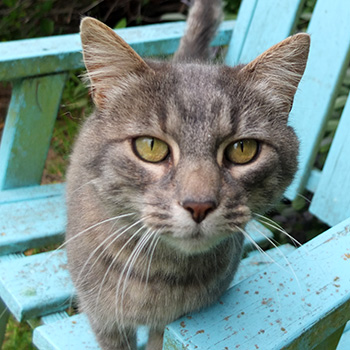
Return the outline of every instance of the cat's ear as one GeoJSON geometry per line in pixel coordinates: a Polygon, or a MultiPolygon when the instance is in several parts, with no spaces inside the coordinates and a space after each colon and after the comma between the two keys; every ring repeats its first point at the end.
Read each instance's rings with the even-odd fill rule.
{"type": "Polygon", "coordinates": [[[242,69],[239,74],[244,75],[243,78],[252,82],[257,88],[270,94],[278,106],[285,112],[289,113],[293,103],[294,96],[305,69],[309,51],[310,43],[310,35],[302,33],[291,36],[270,48],[244,67],[242,69]]]}
{"type": "Polygon", "coordinates": [[[91,17],[85,17],[82,21],[80,27],[80,32],[83,50],[83,55],[84,61],[87,71],[87,76],[90,81],[94,102],[97,107],[102,107],[106,99],[106,94],[112,87],[125,87],[129,81],[136,79],[146,72],[151,72],[152,70],[132,48],[119,36],[110,28],[101,22],[91,17]]]}

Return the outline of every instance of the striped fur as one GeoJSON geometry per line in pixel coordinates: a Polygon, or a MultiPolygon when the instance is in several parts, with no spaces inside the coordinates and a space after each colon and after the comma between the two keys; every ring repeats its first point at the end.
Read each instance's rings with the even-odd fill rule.
{"type": "Polygon", "coordinates": [[[90,18],[83,19],[81,28],[84,56],[96,109],[83,125],[75,145],[67,178],[68,225],[66,242],[70,271],[77,290],[80,309],[86,313],[102,349],[136,350],[135,330],[139,324],[150,326],[149,350],[160,350],[164,326],[180,316],[211,304],[225,291],[233,277],[241,257],[245,226],[254,213],[262,213],[278,199],[292,179],[297,167],[298,142],[293,130],[287,125],[287,118],[297,86],[305,67],[309,41],[308,36],[300,35],[287,39],[247,65],[232,68],[199,62],[207,59],[209,42],[215,31],[220,14],[221,1],[197,0],[190,14],[188,31],[173,62],[144,61],[120,38],[106,26],[90,18]],[[153,164],[142,160],[135,154],[132,140],[140,136],[153,136],[169,144],[170,154],[162,163],[153,164]],[[260,141],[260,151],[253,161],[241,166],[230,163],[224,153],[231,142],[250,138],[260,141]],[[210,211],[201,222],[197,222],[185,205],[185,203],[213,203],[210,211]]]}

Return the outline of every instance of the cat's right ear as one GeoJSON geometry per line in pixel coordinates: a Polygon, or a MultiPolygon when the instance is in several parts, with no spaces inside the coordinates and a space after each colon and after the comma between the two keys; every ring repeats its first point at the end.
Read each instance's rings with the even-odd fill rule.
{"type": "Polygon", "coordinates": [[[126,86],[130,80],[138,77],[145,72],[152,72],[152,70],[132,48],[119,36],[110,28],[101,22],[91,17],[85,17],[82,21],[80,27],[80,32],[83,50],[83,56],[88,78],[90,81],[94,103],[99,108],[103,107],[106,97],[106,93],[114,87],[122,86],[126,86]]]}

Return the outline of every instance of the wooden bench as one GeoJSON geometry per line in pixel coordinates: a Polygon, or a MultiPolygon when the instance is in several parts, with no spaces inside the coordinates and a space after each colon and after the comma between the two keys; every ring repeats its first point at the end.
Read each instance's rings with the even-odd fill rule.
{"type": "MultiPolygon", "coordinates": [[[[350,101],[346,104],[326,162],[322,171],[312,168],[326,122],[331,112],[341,80],[349,63],[350,51],[350,5],[345,1],[318,0],[308,30],[312,38],[309,62],[291,113],[291,123],[296,129],[301,141],[300,171],[285,195],[291,200],[305,190],[314,193],[310,211],[329,225],[330,229],[298,249],[286,244],[268,251],[270,259],[254,251],[248,252],[230,288],[224,296],[212,307],[174,322],[166,328],[164,349],[331,349],[350,350],[350,326],[345,326],[350,317],[350,101]]],[[[34,330],[33,342],[40,349],[99,349],[84,315],[67,316],[66,310],[75,292],[68,274],[64,250],[42,253],[26,257],[22,254],[27,249],[62,242],[65,228],[64,184],[39,186],[53,127],[68,71],[82,67],[80,37],[75,34],[48,38],[0,43],[0,81],[13,81],[13,91],[0,150],[0,296],[2,300],[0,325],[2,340],[9,311],[19,320],[29,320],[40,316],[43,324],[34,330]]],[[[269,47],[292,33],[303,2],[299,0],[286,0],[279,2],[243,0],[237,21],[227,21],[222,24],[213,45],[229,45],[226,60],[227,64],[247,62],[269,47]]],[[[117,32],[143,56],[168,55],[175,51],[185,28],[184,22],[124,29],[117,32]]],[[[248,230],[255,241],[264,246],[273,235],[260,223],[252,222],[248,230]]],[[[141,327],[138,335],[140,348],[146,343],[147,331],[141,327]]]]}

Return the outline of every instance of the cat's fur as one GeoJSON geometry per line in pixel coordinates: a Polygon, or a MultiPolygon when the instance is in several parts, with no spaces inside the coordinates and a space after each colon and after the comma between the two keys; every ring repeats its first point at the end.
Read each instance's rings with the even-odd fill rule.
{"type": "Polygon", "coordinates": [[[138,324],[150,326],[149,350],[161,350],[163,327],[182,315],[199,309],[213,302],[225,291],[233,277],[241,257],[244,228],[253,213],[262,213],[278,199],[292,179],[297,167],[298,142],[294,132],[286,123],[294,95],[306,64],[310,38],[303,34],[291,37],[270,49],[249,64],[233,68],[202,63],[208,56],[208,46],[221,16],[221,1],[197,0],[190,15],[188,31],[173,62],[144,61],[114,32],[94,19],[86,18],[82,21],[81,30],[84,57],[96,109],[83,126],[75,146],[67,178],[68,225],[67,232],[67,249],[70,271],[77,290],[80,309],[86,313],[102,349],[135,349],[135,331],[138,324]],[[154,164],[141,160],[134,152],[132,140],[140,136],[152,136],[165,141],[170,147],[170,155],[163,162],[154,164]],[[254,139],[260,142],[260,151],[254,160],[244,165],[231,164],[225,157],[225,149],[232,141],[254,139]],[[201,212],[201,219],[195,218],[193,212],[201,212]],[[198,59],[189,64],[191,57],[198,59]]]}

